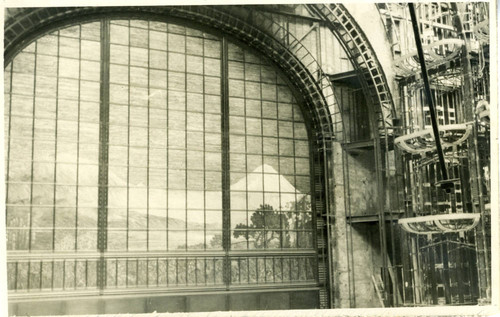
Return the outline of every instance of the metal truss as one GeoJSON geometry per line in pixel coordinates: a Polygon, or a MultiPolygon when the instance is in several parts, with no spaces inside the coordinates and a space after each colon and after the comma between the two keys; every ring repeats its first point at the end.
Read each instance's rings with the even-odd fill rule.
{"type": "Polygon", "coordinates": [[[376,117],[377,127],[380,135],[383,136],[392,134],[393,119],[397,117],[390,90],[382,67],[367,37],[351,15],[342,4],[312,4],[308,6],[322,18],[326,23],[328,27],[337,38],[344,49],[353,65],[360,76],[362,87],[365,95],[373,106],[373,111],[376,117]]]}

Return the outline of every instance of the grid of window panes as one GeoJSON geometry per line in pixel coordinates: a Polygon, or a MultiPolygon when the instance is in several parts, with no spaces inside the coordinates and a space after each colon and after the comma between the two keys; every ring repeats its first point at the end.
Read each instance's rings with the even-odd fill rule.
{"type": "Polygon", "coordinates": [[[6,206],[9,290],[69,290],[96,289],[98,267],[105,267],[105,288],[144,287],[211,286],[224,284],[223,274],[230,275],[230,284],[314,282],[315,259],[311,225],[309,151],[306,127],[299,108],[290,90],[277,74],[275,69],[246,50],[230,43],[228,54],[228,96],[222,96],[221,66],[222,46],[221,38],[179,25],[137,20],[113,20],[73,26],[45,35],[23,50],[5,69],[6,206]],[[98,225],[99,146],[101,141],[100,114],[107,106],[106,100],[101,100],[101,88],[109,91],[109,163],[101,169],[108,172],[108,205],[100,209],[107,212],[107,226],[99,229],[107,238],[107,253],[97,249],[98,225]],[[297,249],[288,255],[230,255],[230,267],[225,266],[222,233],[222,189],[223,152],[230,150],[230,189],[231,250],[268,249],[297,249]],[[109,84],[101,81],[102,69],[101,44],[101,23],[109,23],[109,54],[109,84]],[[223,136],[221,98],[229,99],[229,136],[223,136]],[[229,137],[230,149],[222,149],[223,137],[229,137]],[[32,255],[18,257],[24,251],[32,255]],[[45,251],[55,251],[49,257],[45,251]]]}
{"type": "MultiPolygon", "coordinates": [[[[97,207],[100,75],[100,23],[96,22],[62,29],[40,38],[21,51],[5,70],[5,86],[6,204],[7,250],[42,252],[50,250],[59,251],[97,251],[97,207]]],[[[74,260],[62,261],[47,259],[43,261],[24,261],[17,263],[9,263],[9,289],[45,289],[95,287],[95,275],[83,279],[79,278],[83,274],[95,272],[95,260],[79,262],[74,260]],[[57,270],[61,266],[68,266],[68,270],[57,270]]]]}
{"type": "Polygon", "coordinates": [[[220,40],[189,28],[171,24],[135,20],[127,21],[110,21],[110,113],[108,215],[108,250],[221,250],[222,211],[221,172],[221,138],[220,40]]]}
{"type": "Polygon", "coordinates": [[[232,240],[231,249],[313,249],[312,232],[312,212],[310,204],[310,180],[309,149],[307,131],[301,112],[289,88],[280,78],[274,68],[250,52],[230,43],[228,49],[229,111],[231,198],[231,226],[232,240]]]}

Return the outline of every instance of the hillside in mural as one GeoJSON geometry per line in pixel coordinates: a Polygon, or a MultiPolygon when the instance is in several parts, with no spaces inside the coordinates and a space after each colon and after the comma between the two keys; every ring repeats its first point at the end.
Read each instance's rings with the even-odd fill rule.
{"type": "MultiPolygon", "coordinates": [[[[35,183],[31,186],[28,182],[31,177],[29,168],[15,170],[10,174],[8,186],[7,246],[9,250],[29,250],[31,241],[31,250],[97,250],[97,222],[98,208],[97,199],[98,195],[97,178],[98,167],[94,165],[59,163],[55,165],[34,163],[35,183]]],[[[108,208],[108,228],[124,233],[129,227],[130,243],[146,248],[145,234],[135,234],[139,232],[145,233],[148,228],[165,232],[169,227],[172,232],[169,247],[177,250],[185,248],[185,232],[188,227],[195,241],[203,241],[204,230],[212,232],[207,241],[211,240],[220,229],[222,219],[210,219],[204,220],[203,211],[199,211],[202,216],[190,217],[188,222],[185,209],[168,210],[164,209],[148,210],[146,204],[148,197],[145,184],[136,184],[135,188],[142,188],[145,195],[137,196],[126,192],[127,180],[109,171],[109,183],[122,191],[109,191],[108,201],[122,201],[124,208],[108,208]],[[129,206],[141,206],[141,208],[127,208],[127,201],[129,206]]],[[[149,194],[149,201],[165,201],[168,191],[164,189],[149,194]]],[[[114,250],[123,249],[123,239],[112,239],[108,239],[108,249],[114,250]]],[[[60,153],[57,161],[66,162],[75,161],[71,153],[60,153]]],[[[160,235],[150,235],[149,244],[164,245],[165,241],[153,241],[160,235]]],[[[89,157],[80,161],[90,161],[89,157]]]]}

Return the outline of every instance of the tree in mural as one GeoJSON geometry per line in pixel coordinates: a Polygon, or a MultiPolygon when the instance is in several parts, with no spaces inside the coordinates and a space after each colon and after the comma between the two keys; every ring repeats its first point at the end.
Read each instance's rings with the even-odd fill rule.
{"type": "Polygon", "coordinates": [[[236,239],[241,236],[249,240],[251,239],[254,243],[255,248],[275,247],[279,247],[279,241],[281,234],[281,229],[283,224],[287,223],[285,215],[273,209],[272,205],[265,204],[261,204],[259,208],[253,212],[250,218],[251,223],[250,225],[242,224],[241,223],[236,225],[233,235],[236,239]]]}
{"type": "Polygon", "coordinates": [[[287,202],[284,213],[274,209],[274,207],[268,204],[262,204],[254,211],[250,217],[250,224],[248,225],[241,223],[236,225],[233,235],[235,239],[242,237],[248,241],[252,241],[254,248],[292,248],[296,247],[297,237],[295,236],[296,232],[300,234],[298,243],[298,247],[308,247],[312,246],[312,236],[310,233],[304,234],[304,230],[308,230],[312,228],[312,220],[310,212],[311,208],[311,203],[308,195],[304,195],[296,202],[287,202]]]}
{"type": "Polygon", "coordinates": [[[311,232],[312,226],[311,202],[309,195],[303,195],[298,201],[290,202],[286,204],[286,209],[290,210],[288,220],[290,223],[294,223],[290,227],[291,230],[296,229],[298,234],[297,238],[296,238],[298,245],[295,245],[295,240],[290,237],[285,237],[283,247],[286,248],[294,247],[305,248],[309,248],[313,246],[313,237],[311,232]]]}

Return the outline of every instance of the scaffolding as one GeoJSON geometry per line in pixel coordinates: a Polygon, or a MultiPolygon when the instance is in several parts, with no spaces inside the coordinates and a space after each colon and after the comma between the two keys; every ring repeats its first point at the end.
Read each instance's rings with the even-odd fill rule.
{"type": "Polygon", "coordinates": [[[400,135],[395,139],[399,155],[394,158],[402,163],[403,198],[399,206],[404,209],[404,216],[399,221],[399,238],[393,237],[391,243],[400,245],[402,252],[395,265],[401,280],[403,306],[459,304],[485,304],[490,302],[491,294],[490,268],[489,153],[489,74],[488,8],[486,3],[421,3],[416,6],[417,19],[429,74],[431,92],[436,108],[439,138],[442,142],[445,167],[449,177],[450,189],[443,189],[436,140],[431,130],[430,110],[426,100],[416,52],[406,5],[388,3],[378,6],[388,32],[392,36],[395,71],[399,80],[401,117],[400,135]]]}

